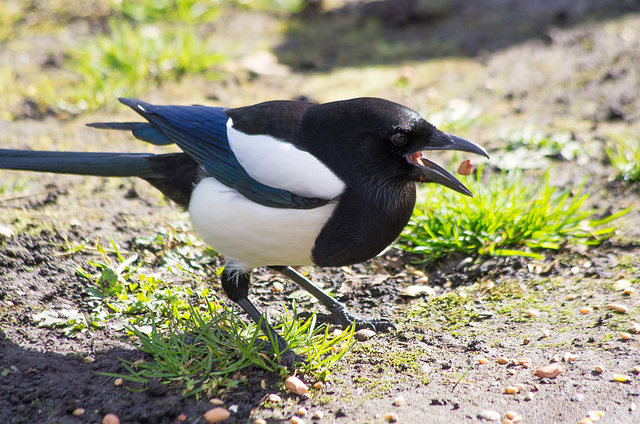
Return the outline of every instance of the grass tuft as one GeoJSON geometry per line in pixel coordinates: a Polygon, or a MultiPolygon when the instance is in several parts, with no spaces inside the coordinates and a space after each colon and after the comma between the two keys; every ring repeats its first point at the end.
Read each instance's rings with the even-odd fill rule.
{"type": "Polygon", "coordinates": [[[164,82],[175,81],[188,74],[203,74],[213,77],[217,76],[216,67],[224,61],[224,56],[212,50],[200,36],[189,27],[178,26],[162,27],[151,25],[133,25],[127,22],[111,20],[109,24],[109,34],[99,35],[81,47],[70,50],[65,67],[79,76],[77,82],[57,91],[47,84],[42,87],[46,96],[58,109],[73,113],[96,109],[112,99],[121,96],[136,96],[164,82]]]}
{"type": "Polygon", "coordinates": [[[629,138],[615,138],[605,150],[613,166],[618,172],[617,178],[627,181],[634,182],[640,181],[640,139],[632,140],[629,138]]]}
{"type": "Polygon", "coordinates": [[[463,196],[440,186],[430,186],[421,193],[423,201],[418,201],[413,217],[401,236],[399,243],[401,249],[421,255],[420,263],[426,263],[458,253],[465,254],[542,257],[539,252],[546,249],[556,250],[566,244],[580,244],[597,245],[612,235],[616,229],[606,224],[628,212],[631,207],[601,220],[591,220],[594,212],[585,208],[584,204],[589,195],[581,193],[582,186],[578,187],[577,192],[561,191],[550,184],[548,171],[538,185],[523,184],[521,172],[506,172],[488,176],[483,182],[483,173],[481,168],[475,180],[471,177],[463,178],[463,182],[476,194],[474,198],[463,196]]]}
{"type": "MultiPolygon", "coordinates": [[[[93,274],[79,267],[76,274],[92,282],[85,292],[88,311],[68,310],[43,311],[31,317],[42,326],[59,328],[70,337],[81,332],[107,327],[130,337],[133,345],[150,356],[143,362],[124,362],[129,374],[116,376],[135,382],[146,383],[153,378],[170,387],[182,389],[185,395],[206,396],[236,387],[244,381],[242,372],[251,368],[260,368],[279,375],[288,375],[289,371],[280,364],[283,352],[278,351],[277,343],[265,344],[266,338],[257,324],[240,319],[236,314],[236,308],[229,306],[207,287],[205,277],[182,269],[179,264],[173,264],[173,273],[182,270],[182,283],[171,284],[158,277],[145,275],[137,265],[139,261],[136,252],[125,257],[113,241],[110,251],[96,243],[96,249],[104,259],[89,263],[97,272],[93,274]]],[[[330,332],[328,327],[317,325],[315,315],[306,320],[299,320],[295,303],[290,311],[283,307],[284,313],[274,326],[295,352],[306,356],[308,363],[299,365],[298,373],[312,375],[316,379],[323,379],[354,343],[352,327],[337,333],[330,332]]],[[[171,246],[172,242],[163,241],[162,246],[171,246]]]]}

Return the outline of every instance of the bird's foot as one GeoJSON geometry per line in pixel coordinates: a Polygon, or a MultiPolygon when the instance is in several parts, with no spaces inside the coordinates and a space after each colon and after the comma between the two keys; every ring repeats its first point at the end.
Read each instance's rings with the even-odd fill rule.
{"type": "MultiPolygon", "coordinates": [[[[334,325],[344,329],[355,323],[355,331],[358,331],[362,329],[370,329],[376,332],[387,332],[398,329],[392,322],[387,319],[383,318],[370,319],[370,320],[359,318],[350,313],[343,305],[340,305],[332,309],[329,314],[317,313],[316,318],[317,322],[334,325]]],[[[306,312],[302,312],[298,315],[303,318],[308,318],[313,314],[306,312]]]]}

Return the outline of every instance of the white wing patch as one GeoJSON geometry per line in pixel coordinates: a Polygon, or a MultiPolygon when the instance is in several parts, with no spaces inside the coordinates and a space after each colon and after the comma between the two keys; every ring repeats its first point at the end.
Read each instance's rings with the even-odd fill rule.
{"type": "Polygon", "coordinates": [[[239,162],[251,177],[268,186],[289,191],[300,196],[327,199],[332,199],[342,194],[345,188],[343,181],[338,177],[326,166],[311,154],[296,148],[293,144],[265,135],[247,135],[233,128],[233,123],[231,117],[227,122],[227,134],[231,148],[239,162]]]}
{"type": "Polygon", "coordinates": [[[191,196],[189,211],[194,228],[205,242],[227,258],[231,267],[236,269],[247,270],[261,266],[312,265],[312,252],[316,238],[336,207],[336,202],[331,202],[321,207],[312,209],[294,209],[272,208],[255,203],[246,198],[233,189],[224,185],[214,178],[206,178],[198,183],[191,196]]]}

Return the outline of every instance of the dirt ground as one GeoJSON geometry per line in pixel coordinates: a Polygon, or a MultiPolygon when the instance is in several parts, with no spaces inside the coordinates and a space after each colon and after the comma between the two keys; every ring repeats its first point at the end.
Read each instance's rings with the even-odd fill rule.
{"type": "MultiPolygon", "coordinates": [[[[546,254],[545,259],[456,257],[424,268],[432,294],[408,299],[399,293],[422,277],[411,264],[412,258],[395,249],[368,263],[343,269],[310,269],[311,276],[329,288],[356,313],[389,317],[399,329],[358,344],[332,372],[329,384],[304,398],[286,394],[280,378],[258,370],[247,377],[248,384],[221,395],[226,407],[238,406],[227,423],[245,423],[261,417],[270,423],[287,422],[299,407],[325,411],[325,418],[306,422],[343,423],[382,423],[391,411],[404,423],[477,422],[486,410],[499,412],[501,423],[507,410],[517,411],[526,423],[577,423],[594,410],[604,411],[601,423],[640,423],[640,376],[632,370],[640,364],[640,334],[623,341],[631,321],[640,322],[640,214],[637,207],[618,221],[617,235],[597,248],[568,248],[546,254]],[[532,371],[553,361],[565,369],[557,379],[537,379],[532,371]],[[627,279],[637,292],[625,296],[616,281],[627,279]],[[280,393],[283,403],[263,403],[268,393],[280,393]],[[613,302],[627,306],[624,315],[604,306],[613,302]],[[525,385],[518,394],[505,394],[505,386],[525,385]],[[626,384],[615,380],[614,373],[630,377],[626,384]],[[392,405],[400,394],[406,399],[403,406],[392,405]],[[578,312],[583,307],[591,308],[589,315],[578,312]],[[516,358],[529,358],[526,367],[516,358]]],[[[506,0],[412,2],[390,0],[365,3],[353,2],[325,11],[312,9],[283,23],[282,18],[262,13],[230,12],[218,25],[222,45],[235,45],[232,77],[217,82],[187,77],[178,84],[167,84],[143,97],[157,103],[198,103],[234,106],[270,99],[307,97],[318,102],[358,96],[380,96],[403,103],[425,114],[451,107],[452,98],[479,109],[480,118],[454,132],[489,148],[496,163],[508,163],[503,134],[533,125],[551,136],[569,132],[580,148],[569,160],[549,159],[553,184],[572,189],[588,174],[585,190],[598,218],[640,203],[639,186],[613,180],[614,173],[603,150],[612,137],[640,137],[640,2],[633,0],[546,0],[537,2],[506,0]],[[262,73],[252,69],[256,51],[272,50],[280,65],[262,73]]],[[[198,401],[154,383],[145,388],[117,387],[102,372],[124,372],[120,358],[134,361],[142,356],[109,327],[68,338],[59,330],[38,326],[33,316],[40,311],[85,307],[84,282],[74,271],[97,256],[90,249],[67,255],[64,245],[112,239],[130,249],[135,238],[152,235],[165,222],[188,221],[188,217],[140,181],[1,172],[0,178],[22,190],[0,195],[0,222],[15,233],[0,242],[0,414],[3,423],[99,423],[106,412],[116,412],[123,423],[203,423],[202,414],[212,406],[206,398],[198,401]],[[71,414],[79,406],[87,411],[80,418],[71,414]],[[96,362],[83,361],[90,354],[96,362]]],[[[126,135],[100,132],[84,127],[85,122],[133,119],[131,113],[121,108],[70,119],[24,114],[23,119],[0,122],[0,147],[12,148],[146,151],[152,149],[126,135]]],[[[76,34],[81,39],[84,26],[77,23],[57,32],[24,39],[18,44],[0,45],[0,63],[19,70],[23,63],[55,53],[76,34]]],[[[277,312],[279,303],[296,288],[286,280],[284,294],[261,290],[256,302],[277,312]]],[[[530,169],[528,178],[539,178],[540,170],[530,169]]],[[[53,72],[43,59],[42,72],[53,72]]]]}

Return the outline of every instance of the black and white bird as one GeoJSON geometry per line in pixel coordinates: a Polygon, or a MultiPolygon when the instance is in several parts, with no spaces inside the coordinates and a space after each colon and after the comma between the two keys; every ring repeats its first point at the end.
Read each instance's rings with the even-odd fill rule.
{"type": "Polygon", "coordinates": [[[31,151],[0,149],[0,168],[113,177],[139,177],[147,181],[180,206],[188,209],[193,226],[204,241],[227,258],[221,281],[225,293],[257,322],[262,322],[264,331],[276,337],[282,351],[287,345],[268,324],[248,298],[251,269],[267,265],[291,278],[319,299],[330,312],[321,318],[344,328],[355,321],[358,328],[369,327],[383,331],[394,327],[385,319],[364,320],[355,318],[339,303],[297,272],[291,266],[313,265],[325,267],[350,265],[375,257],[396,239],[410,218],[416,199],[416,182],[437,183],[466,195],[473,194],[451,174],[427,158],[423,152],[434,150],[457,150],[489,156],[480,146],[461,138],[441,132],[413,110],[380,98],[359,98],[322,104],[294,101],[272,101],[235,109],[200,106],[160,106],[125,97],[121,101],[149,122],[95,123],[90,127],[131,131],[136,138],[155,145],[176,144],[183,152],[157,155],[150,154],[31,151]]]}

